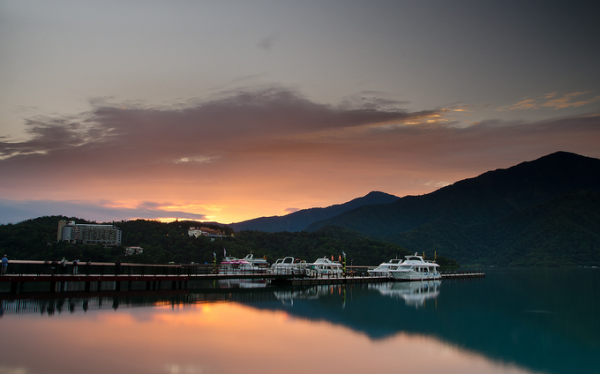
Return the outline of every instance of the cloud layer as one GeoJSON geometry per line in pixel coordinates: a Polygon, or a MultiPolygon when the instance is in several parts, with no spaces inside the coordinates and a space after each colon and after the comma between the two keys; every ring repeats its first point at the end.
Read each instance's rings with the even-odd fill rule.
{"type": "MultiPolygon", "coordinates": [[[[67,201],[66,206],[94,205],[98,207],[94,214],[109,217],[120,211],[124,218],[174,217],[232,222],[264,215],[283,214],[288,210],[341,203],[374,190],[380,190],[401,196],[432,191],[435,187],[473,176],[492,168],[505,167],[560,150],[600,157],[600,118],[599,113],[534,122],[485,121],[466,127],[453,117],[457,112],[445,107],[411,113],[401,108],[402,103],[380,98],[345,101],[338,107],[316,103],[291,90],[278,87],[222,93],[214,100],[159,107],[97,99],[91,100],[92,110],[75,116],[29,118],[26,124],[31,139],[19,142],[6,138],[0,139],[0,191],[4,199],[22,201],[20,208],[33,213],[33,201],[41,207],[53,201],[67,201]]],[[[570,95],[565,103],[574,103],[570,95]]]]}

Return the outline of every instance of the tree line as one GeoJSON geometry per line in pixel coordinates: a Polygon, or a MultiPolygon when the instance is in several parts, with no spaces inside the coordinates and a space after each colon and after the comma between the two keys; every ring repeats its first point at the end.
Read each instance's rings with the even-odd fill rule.
{"type": "MultiPolygon", "coordinates": [[[[226,226],[190,221],[178,221],[167,223],[150,220],[136,220],[102,223],[115,225],[122,230],[122,246],[104,248],[102,245],[72,244],[57,241],[58,220],[76,221],[78,223],[95,223],[72,217],[54,216],[46,216],[21,222],[17,224],[0,225],[0,248],[12,259],[34,260],[77,259],[82,261],[113,262],[117,261],[155,264],[176,263],[212,263],[216,255],[218,264],[225,253],[229,256],[242,257],[252,252],[255,257],[263,257],[272,263],[278,258],[289,256],[312,262],[321,257],[333,258],[337,261],[344,252],[347,256],[347,264],[360,266],[375,265],[393,258],[401,258],[411,253],[397,244],[372,239],[353,231],[328,226],[316,232],[286,232],[270,233],[255,231],[234,232],[226,226]],[[189,227],[209,227],[223,231],[225,235],[221,238],[212,238],[205,236],[196,237],[187,235],[189,227]],[[125,249],[129,246],[138,246],[143,248],[143,254],[124,256],[125,249]]],[[[440,265],[448,267],[459,267],[455,261],[438,256],[437,261],[440,265]]],[[[433,259],[434,253],[426,253],[427,259],[433,259]]]]}

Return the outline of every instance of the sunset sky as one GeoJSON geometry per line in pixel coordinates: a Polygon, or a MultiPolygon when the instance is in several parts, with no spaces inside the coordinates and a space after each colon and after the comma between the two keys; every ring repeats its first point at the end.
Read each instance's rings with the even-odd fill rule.
{"type": "Polygon", "coordinates": [[[0,0],[0,223],[11,223],[46,215],[65,215],[100,221],[141,219],[192,219],[228,223],[343,203],[376,190],[400,196],[428,193],[456,181],[563,150],[600,159],[600,4],[592,1],[416,1],[344,0],[126,1],[0,0]]]}

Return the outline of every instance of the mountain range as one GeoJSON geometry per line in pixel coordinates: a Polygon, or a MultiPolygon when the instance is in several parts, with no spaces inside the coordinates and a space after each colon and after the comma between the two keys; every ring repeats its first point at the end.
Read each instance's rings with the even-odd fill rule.
{"type": "Polygon", "coordinates": [[[324,208],[314,208],[301,210],[284,216],[263,217],[227,225],[236,231],[251,230],[269,232],[277,232],[290,231],[288,232],[302,231],[309,225],[315,222],[327,219],[362,206],[369,205],[387,204],[396,201],[400,197],[377,191],[373,191],[363,197],[357,198],[343,204],[334,205],[324,208]]]}
{"type": "MultiPolygon", "coordinates": [[[[384,195],[392,201],[369,203],[371,197],[383,195],[377,192],[338,206],[299,211],[288,216],[266,218],[268,225],[261,226],[261,219],[245,222],[253,222],[252,230],[315,231],[332,227],[355,231],[372,238],[393,242],[413,251],[435,252],[464,264],[546,266],[600,264],[600,160],[566,152],[557,152],[532,161],[524,162],[510,168],[490,171],[476,177],[460,181],[425,195],[398,198],[392,195],[384,195]],[[322,218],[308,213],[317,211],[327,218],[322,218]],[[303,216],[303,221],[294,219],[303,216]]],[[[238,229],[244,226],[229,225],[238,229]]]]}

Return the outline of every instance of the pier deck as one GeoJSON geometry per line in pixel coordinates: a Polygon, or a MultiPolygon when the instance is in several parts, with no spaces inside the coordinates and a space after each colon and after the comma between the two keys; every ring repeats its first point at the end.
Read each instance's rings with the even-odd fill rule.
{"type": "MultiPolygon", "coordinates": [[[[94,263],[79,267],[81,274],[73,274],[78,270],[74,267],[66,269],[72,272],[65,275],[65,269],[60,270],[51,266],[47,262],[35,261],[13,261],[9,266],[10,273],[0,276],[0,294],[18,294],[36,291],[55,293],[69,291],[97,292],[113,291],[117,292],[139,290],[153,291],[166,289],[177,290],[187,289],[189,281],[208,281],[241,279],[268,280],[273,286],[303,286],[385,282],[396,281],[387,277],[368,276],[363,272],[361,277],[354,274],[337,277],[321,277],[315,278],[294,274],[275,274],[266,272],[246,273],[223,273],[221,269],[209,266],[123,264],[119,267],[109,263],[94,263]]],[[[442,279],[453,280],[485,277],[485,273],[478,271],[456,271],[442,273],[442,279]]]]}
{"type": "Polygon", "coordinates": [[[486,277],[484,272],[476,271],[461,271],[463,272],[443,273],[442,274],[442,279],[459,279],[478,278],[482,278],[486,277]]]}

